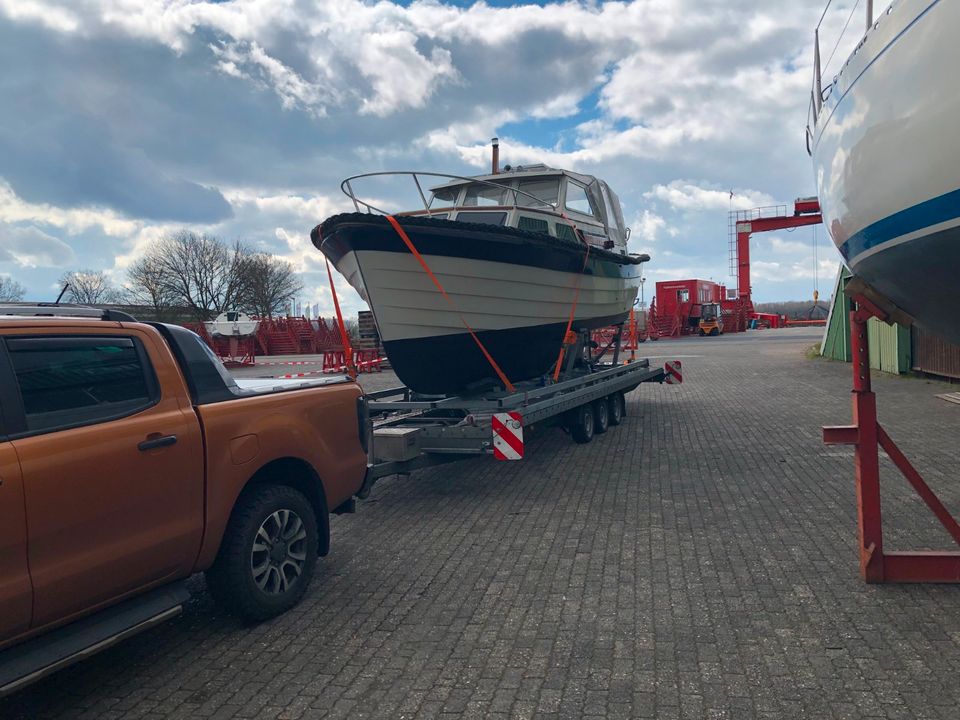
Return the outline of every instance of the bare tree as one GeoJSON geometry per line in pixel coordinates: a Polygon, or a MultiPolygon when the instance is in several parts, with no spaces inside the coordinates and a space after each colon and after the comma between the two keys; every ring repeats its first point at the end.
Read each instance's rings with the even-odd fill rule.
{"type": "Polygon", "coordinates": [[[109,278],[104,272],[86,269],[64,273],[59,280],[61,286],[68,285],[64,298],[67,302],[92,305],[119,302],[122,296],[121,292],[113,285],[109,278]]]}
{"type": "Polygon", "coordinates": [[[7,302],[18,302],[22,300],[26,292],[24,286],[17,281],[5,276],[0,276],[0,301],[7,302]]]}
{"type": "Polygon", "coordinates": [[[241,284],[238,307],[252,314],[262,317],[284,312],[290,299],[302,290],[303,286],[291,263],[266,253],[255,253],[244,258],[241,267],[241,284]]]}
{"type": "Polygon", "coordinates": [[[230,247],[216,237],[182,230],[162,239],[154,245],[142,260],[148,272],[148,278],[131,283],[139,286],[136,292],[144,292],[142,280],[160,283],[155,291],[174,304],[186,308],[198,321],[208,320],[226,310],[234,309],[239,301],[243,266],[249,251],[239,242],[230,247]]]}
{"type": "Polygon", "coordinates": [[[172,310],[178,303],[178,298],[165,273],[162,265],[153,253],[141,258],[132,264],[128,270],[127,277],[128,292],[127,296],[131,304],[146,306],[152,308],[156,320],[165,320],[172,310]]]}

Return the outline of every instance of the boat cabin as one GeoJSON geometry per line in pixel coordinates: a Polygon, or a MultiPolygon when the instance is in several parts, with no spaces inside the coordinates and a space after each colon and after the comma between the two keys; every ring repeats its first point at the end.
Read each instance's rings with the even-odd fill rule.
{"type": "Polygon", "coordinates": [[[625,226],[618,198],[606,183],[592,176],[551,168],[544,165],[510,168],[496,174],[460,179],[431,188],[431,195],[425,209],[405,214],[432,217],[438,219],[505,226],[571,240],[577,239],[571,223],[581,230],[590,244],[621,254],[626,254],[630,230],[625,226]]]}

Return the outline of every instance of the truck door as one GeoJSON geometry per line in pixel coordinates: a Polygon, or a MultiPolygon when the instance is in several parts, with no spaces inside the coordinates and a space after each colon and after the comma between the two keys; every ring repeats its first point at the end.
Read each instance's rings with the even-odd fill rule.
{"type": "Polygon", "coordinates": [[[150,335],[117,329],[118,334],[7,337],[6,345],[21,404],[21,427],[13,440],[21,465],[26,503],[30,566],[34,595],[33,627],[39,627],[106,603],[124,594],[190,573],[199,547],[203,525],[203,459],[199,423],[190,403],[182,401],[183,386],[171,357],[155,363],[160,351],[150,335]]]}
{"type": "Polygon", "coordinates": [[[0,643],[28,629],[31,621],[32,593],[27,560],[27,535],[23,491],[19,464],[12,444],[0,438],[0,643]]]}

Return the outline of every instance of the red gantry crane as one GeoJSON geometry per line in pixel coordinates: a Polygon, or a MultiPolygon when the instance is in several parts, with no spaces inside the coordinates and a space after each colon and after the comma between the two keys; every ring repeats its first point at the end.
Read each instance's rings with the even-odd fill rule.
{"type": "Polygon", "coordinates": [[[737,276],[737,292],[735,301],[723,304],[727,323],[734,322],[737,331],[745,330],[746,321],[754,312],[751,294],[750,265],[750,236],[755,233],[795,228],[823,223],[818,198],[801,198],[794,201],[793,215],[788,214],[788,206],[784,205],[756,208],[748,210],[734,211],[730,213],[730,238],[729,242],[731,275],[737,276]]]}

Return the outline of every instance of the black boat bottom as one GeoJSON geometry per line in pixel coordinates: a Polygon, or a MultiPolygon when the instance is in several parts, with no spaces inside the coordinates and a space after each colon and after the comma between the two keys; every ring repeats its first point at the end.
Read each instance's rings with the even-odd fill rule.
{"type": "Polygon", "coordinates": [[[888,248],[859,262],[852,268],[855,274],[860,275],[878,291],[916,318],[917,324],[953,343],[960,343],[960,323],[957,319],[955,296],[957,281],[957,270],[960,266],[960,227],[953,227],[888,248]]]}
{"type": "MultiPolygon", "coordinates": [[[[495,372],[470,334],[463,333],[384,342],[384,349],[394,370],[401,381],[416,392],[424,394],[457,394],[499,385],[495,372]]],[[[557,360],[566,328],[566,323],[554,323],[545,325],[477,332],[478,338],[511,382],[535,378],[552,371],[557,360]]],[[[624,322],[625,317],[593,318],[586,322],[578,321],[573,328],[594,329],[624,322]]]]}

